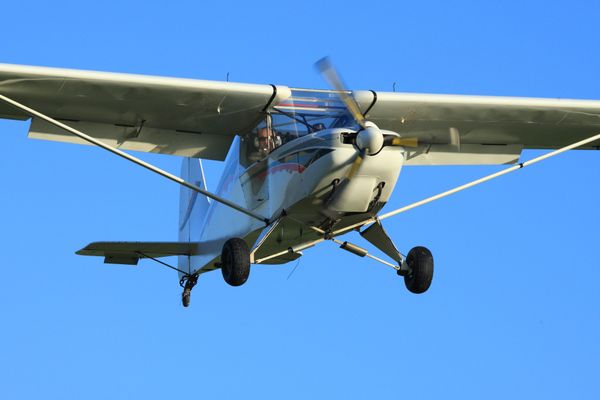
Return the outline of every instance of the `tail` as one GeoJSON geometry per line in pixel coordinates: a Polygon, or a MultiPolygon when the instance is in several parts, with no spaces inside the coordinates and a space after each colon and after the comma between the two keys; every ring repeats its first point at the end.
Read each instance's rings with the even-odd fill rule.
{"type": "MultiPolygon", "coordinates": [[[[179,242],[185,242],[200,241],[200,237],[206,216],[210,203],[208,198],[196,192],[182,186],[180,190],[179,225],[179,242]]],[[[181,176],[186,181],[206,190],[206,183],[202,164],[200,159],[190,158],[185,158],[182,163],[181,176]]],[[[190,272],[190,256],[179,256],[178,263],[178,269],[190,272]]]]}

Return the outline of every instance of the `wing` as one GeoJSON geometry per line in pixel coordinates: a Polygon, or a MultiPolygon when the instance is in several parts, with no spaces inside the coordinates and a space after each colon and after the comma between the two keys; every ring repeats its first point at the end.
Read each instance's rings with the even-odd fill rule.
{"type": "MultiPolygon", "coordinates": [[[[516,162],[522,149],[554,149],[573,143],[600,132],[600,101],[555,99],[447,95],[415,94],[380,92],[356,92],[355,96],[367,114],[367,118],[383,129],[387,129],[408,137],[416,137],[429,144],[411,152],[406,164],[496,164],[516,162]],[[456,134],[460,144],[452,143],[456,134]]],[[[597,150],[600,142],[596,142],[584,148],[597,150]]]]}
{"type": "MultiPolygon", "coordinates": [[[[289,96],[289,89],[272,85],[259,85],[86,71],[0,64],[0,93],[122,149],[223,160],[234,136],[245,133],[256,125],[272,102],[289,96]]],[[[33,138],[84,144],[87,143],[46,123],[33,118],[28,135],[33,138]]],[[[0,107],[0,118],[26,120],[29,116],[4,103],[0,107]]]]}
{"type": "MultiPolygon", "coordinates": [[[[142,151],[219,160],[223,160],[235,134],[244,134],[256,125],[270,106],[290,96],[290,89],[282,86],[247,84],[73,70],[0,64],[0,93],[5,95],[121,149],[142,151]]],[[[516,162],[523,148],[556,148],[584,138],[600,130],[600,101],[471,96],[439,95],[359,91],[354,94],[369,120],[386,129],[408,136],[415,136],[428,145],[410,150],[407,164],[495,164],[516,162]]],[[[74,143],[85,142],[33,117],[28,137],[74,143]]],[[[6,104],[0,104],[0,117],[26,120],[28,116],[6,104]]],[[[599,143],[592,143],[587,149],[598,148],[599,143]]]]}

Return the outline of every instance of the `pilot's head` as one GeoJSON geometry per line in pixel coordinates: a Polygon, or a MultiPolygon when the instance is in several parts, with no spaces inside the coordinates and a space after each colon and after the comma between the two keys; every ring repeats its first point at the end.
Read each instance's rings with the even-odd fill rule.
{"type": "Polygon", "coordinates": [[[273,134],[272,130],[266,127],[264,127],[259,129],[257,134],[258,140],[257,147],[260,152],[265,155],[269,153],[273,148],[273,134]]]}
{"type": "Polygon", "coordinates": [[[317,123],[313,125],[312,124],[313,130],[313,132],[317,132],[325,129],[325,125],[322,123],[317,123]]]}
{"type": "Polygon", "coordinates": [[[264,127],[259,129],[258,134],[259,140],[265,138],[272,136],[272,130],[266,127],[264,127]]]}

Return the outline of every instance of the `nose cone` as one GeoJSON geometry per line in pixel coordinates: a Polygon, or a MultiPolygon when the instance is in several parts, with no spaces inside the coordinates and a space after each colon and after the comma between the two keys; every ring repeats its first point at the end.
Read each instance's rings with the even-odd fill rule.
{"type": "Polygon", "coordinates": [[[366,128],[358,132],[356,139],[356,145],[361,151],[365,151],[367,155],[373,155],[377,153],[382,149],[384,142],[384,138],[383,134],[377,126],[371,122],[366,122],[366,128]]]}

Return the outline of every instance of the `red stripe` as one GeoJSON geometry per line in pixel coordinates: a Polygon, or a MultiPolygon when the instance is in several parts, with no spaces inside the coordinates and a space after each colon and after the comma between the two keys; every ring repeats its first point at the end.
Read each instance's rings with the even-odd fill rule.
{"type": "Polygon", "coordinates": [[[272,167],[266,170],[251,179],[265,179],[267,175],[272,174],[276,172],[283,171],[287,171],[293,173],[295,172],[302,173],[306,168],[302,165],[294,163],[287,163],[285,164],[279,164],[272,167]]]}

